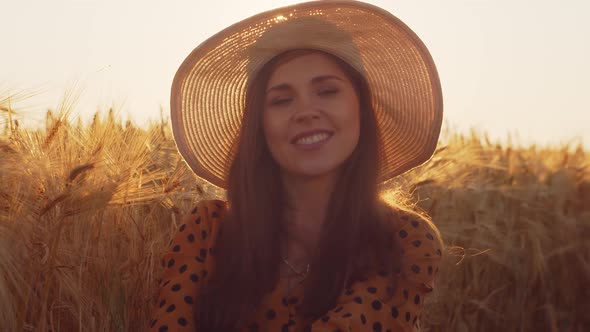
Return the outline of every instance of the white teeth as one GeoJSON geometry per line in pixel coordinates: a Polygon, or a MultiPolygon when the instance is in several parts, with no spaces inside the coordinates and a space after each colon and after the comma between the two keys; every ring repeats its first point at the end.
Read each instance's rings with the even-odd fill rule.
{"type": "Polygon", "coordinates": [[[323,134],[318,134],[311,136],[305,137],[300,139],[295,142],[297,144],[311,144],[327,139],[330,135],[326,133],[321,133],[323,134]]]}

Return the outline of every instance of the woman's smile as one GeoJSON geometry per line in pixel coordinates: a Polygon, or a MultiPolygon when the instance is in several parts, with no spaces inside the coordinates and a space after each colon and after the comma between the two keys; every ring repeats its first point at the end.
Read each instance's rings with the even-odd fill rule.
{"type": "Polygon", "coordinates": [[[334,60],[321,53],[311,53],[293,59],[278,66],[271,75],[267,84],[264,114],[264,129],[266,141],[271,154],[282,170],[290,174],[308,177],[336,174],[342,165],[352,153],[358,144],[360,125],[360,106],[358,96],[350,80],[334,60]]]}
{"type": "Polygon", "coordinates": [[[301,137],[297,139],[292,143],[297,149],[305,151],[317,150],[324,146],[332,138],[333,134],[326,132],[318,132],[320,133],[315,133],[301,137]]]}

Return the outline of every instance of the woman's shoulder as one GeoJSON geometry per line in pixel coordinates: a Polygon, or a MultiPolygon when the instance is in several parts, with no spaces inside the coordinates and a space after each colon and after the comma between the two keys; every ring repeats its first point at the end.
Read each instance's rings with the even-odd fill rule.
{"type": "Polygon", "coordinates": [[[227,210],[227,202],[219,199],[204,199],[197,202],[190,210],[190,216],[200,216],[204,218],[218,218],[220,215],[220,213],[225,213],[227,210]]]}
{"type": "Polygon", "coordinates": [[[208,199],[199,201],[187,211],[183,217],[175,238],[180,241],[184,242],[188,245],[198,245],[198,243],[208,242],[209,243],[214,242],[219,232],[220,225],[225,217],[227,210],[227,202],[217,199],[208,199]]]}
{"type": "Polygon", "coordinates": [[[421,247],[421,244],[425,242],[441,248],[444,246],[440,231],[431,218],[424,213],[409,209],[398,207],[388,205],[386,209],[386,219],[388,223],[388,227],[392,231],[399,241],[405,244],[409,244],[417,248],[421,247]],[[408,242],[411,238],[412,241],[408,242]]]}
{"type": "Polygon", "coordinates": [[[191,305],[202,286],[203,282],[214,269],[215,242],[219,232],[220,221],[223,220],[226,209],[226,202],[219,200],[201,200],[187,211],[175,235],[170,241],[168,248],[161,260],[161,264],[164,269],[161,275],[159,284],[158,305],[154,307],[152,319],[150,323],[151,331],[164,330],[168,327],[177,327],[181,325],[186,329],[194,329],[193,312],[191,305]]]}
{"type": "Polygon", "coordinates": [[[426,215],[422,213],[406,209],[391,207],[389,210],[390,224],[395,243],[398,243],[402,256],[401,273],[407,279],[416,281],[427,286],[432,287],[433,280],[438,271],[439,266],[443,256],[444,243],[438,228],[432,220],[426,215]]]}
{"type": "Polygon", "coordinates": [[[227,211],[227,202],[219,199],[206,199],[198,201],[194,206],[193,205],[183,218],[183,224],[193,224],[200,225],[201,223],[221,221],[225,215],[227,211]]]}

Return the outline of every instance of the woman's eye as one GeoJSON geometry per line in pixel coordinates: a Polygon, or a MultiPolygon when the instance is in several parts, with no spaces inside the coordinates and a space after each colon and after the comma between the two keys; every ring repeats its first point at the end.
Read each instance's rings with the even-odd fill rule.
{"type": "Polygon", "coordinates": [[[282,105],[286,104],[291,101],[291,98],[281,98],[283,99],[278,99],[272,100],[270,104],[273,105],[282,105]]]}
{"type": "Polygon", "coordinates": [[[318,93],[321,95],[326,95],[333,94],[338,92],[338,89],[324,89],[326,90],[322,90],[318,93]]]}

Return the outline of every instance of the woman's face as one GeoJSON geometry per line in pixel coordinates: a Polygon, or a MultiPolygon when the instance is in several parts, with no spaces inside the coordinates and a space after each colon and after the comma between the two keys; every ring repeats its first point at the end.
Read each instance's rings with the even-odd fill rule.
{"type": "Polygon", "coordinates": [[[279,65],[270,76],[266,89],[263,117],[263,127],[266,140],[272,156],[281,168],[283,173],[293,176],[307,178],[334,174],[355,149],[359,139],[360,104],[358,96],[352,83],[334,60],[321,53],[311,53],[297,57],[279,65]]]}

